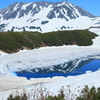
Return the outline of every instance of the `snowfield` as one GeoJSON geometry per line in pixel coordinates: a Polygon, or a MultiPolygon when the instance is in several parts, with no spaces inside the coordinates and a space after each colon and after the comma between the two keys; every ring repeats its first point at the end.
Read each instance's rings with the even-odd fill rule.
{"type": "Polygon", "coordinates": [[[7,24],[6,28],[3,30],[6,31],[11,30],[13,26],[16,27],[18,27],[17,29],[15,28],[14,30],[15,32],[18,31],[23,31],[23,28],[21,27],[25,27],[26,31],[36,31],[44,33],[54,31],[62,30],[61,27],[63,26],[67,28],[63,29],[64,30],[68,30],[83,29],[87,29],[91,26],[99,26],[100,24],[95,24],[99,22],[100,18],[100,17],[95,18],[91,18],[84,16],[82,16],[79,14],[80,17],[75,19],[70,19],[69,17],[69,21],[66,21],[66,19],[56,18],[51,19],[47,19],[46,16],[44,17],[43,18],[42,14],[44,15],[46,14],[43,14],[47,12],[49,8],[47,9],[46,7],[45,10],[42,11],[37,15],[33,17],[35,18],[31,17],[30,13],[29,15],[25,15],[25,16],[21,18],[17,18],[3,21],[4,24],[7,24]],[[30,29],[29,30],[29,26],[33,26],[34,25],[36,27],[40,27],[41,29],[43,31],[40,31],[40,29],[30,29]],[[43,21],[47,21],[49,22],[45,24],[47,25],[41,25],[42,20],[43,21]],[[32,19],[33,21],[34,19],[38,19],[37,20],[31,23],[32,19]],[[30,18],[28,22],[27,19],[29,18],[30,18]],[[18,29],[18,28],[22,28],[19,30],[18,29]],[[83,23],[86,22],[88,23],[83,23]],[[27,25],[28,27],[26,27],[27,25]],[[22,23],[19,23],[20,22],[22,23]],[[23,26],[24,25],[26,26],[23,26]]]}
{"type": "MultiPolygon", "coordinates": [[[[76,59],[80,59],[79,61],[83,59],[86,59],[90,57],[94,57],[95,59],[99,59],[100,57],[100,36],[99,36],[93,39],[93,45],[91,46],[75,46],[77,45],[69,46],[50,47],[43,47],[38,49],[30,50],[24,50],[17,53],[12,54],[8,54],[1,52],[0,53],[0,100],[2,100],[2,99],[2,95],[4,98],[3,100],[7,100],[6,99],[9,95],[9,94],[13,93],[14,90],[19,89],[20,92],[22,88],[24,88],[28,90],[28,91],[33,88],[34,88],[34,84],[42,82],[44,83],[44,87],[45,87],[55,95],[57,94],[59,89],[63,86],[71,85],[70,86],[72,93],[79,85],[82,89],[85,85],[100,87],[100,83],[99,85],[100,79],[100,72],[99,70],[95,72],[85,74],[77,76],[59,77],[48,78],[42,79],[44,78],[38,79],[33,78],[29,80],[26,80],[28,79],[21,77],[17,77],[13,75],[16,75],[12,72],[16,71],[28,69],[37,68],[44,68],[49,67],[53,65],[61,64],[65,62],[73,61],[76,59]]],[[[96,32],[99,35],[100,35],[100,31],[99,29],[91,29],[90,31],[96,32]]],[[[78,64],[77,62],[76,65],[78,64]]]]}

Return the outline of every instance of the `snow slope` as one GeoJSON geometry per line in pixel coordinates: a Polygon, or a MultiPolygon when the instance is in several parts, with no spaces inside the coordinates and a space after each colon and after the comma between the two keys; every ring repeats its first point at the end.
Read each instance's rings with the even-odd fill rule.
{"type": "MultiPolygon", "coordinates": [[[[23,31],[23,28],[21,27],[25,27],[25,30],[28,31],[38,31],[43,33],[48,32],[61,30],[68,30],[83,29],[87,29],[91,26],[99,26],[99,24],[95,25],[95,23],[98,23],[99,18],[100,20],[99,16],[98,18],[89,18],[85,16],[80,16],[80,17],[75,19],[71,19],[68,21],[66,21],[66,19],[57,18],[49,19],[45,18],[41,19],[43,18],[38,18],[38,16],[42,16],[40,15],[36,16],[36,18],[32,19],[34,18],[30,18],[30,15],[26,15],[28,16],[25,16],[19,19],[19,18],[8,20],[4,21],[3,24],[7,24],[6,29],[5,27],[4,31],[6,31],[11,30],[14,25],[14,28],[15,26],[14,31],[23,31]],[[31,28],[28,28],[32,26],[39,28],[40,26],[41,30],[39,29],[29,29],[31,28]],[[29,18],[31,19],[30,21],[34,20],[35,19],[37,20],[31,23],[29,21],[25,21],[29,18]],[[47,21],[49,22],[45,24],[41,24],[42,21],[47,21]],[[66,27],[64,28],[62,29],[62,27],[66,27]],[[8,24],[6,23],[10,23],[8,24]],[[19,23],[20,22],[22,23],[19,23]]],[[[42,11],[45,12],[47,11],[42,11]]]]}

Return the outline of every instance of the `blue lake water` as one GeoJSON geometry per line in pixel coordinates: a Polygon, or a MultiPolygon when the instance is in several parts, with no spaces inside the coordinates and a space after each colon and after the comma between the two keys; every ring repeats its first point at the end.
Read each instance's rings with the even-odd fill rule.
{"type": "Polygon", "coordinates": [[[100,60],[94,60],[92,61],[78,69],[76,69],[71,72],[66,74],[64,73],[60,73],[56,72],[44,74],[38,73],[17,73],[16,72],[17,76],[22,77],[26,77],[27,79],[34,78],[44,78],[48,77],[61,76],[67,77],[68,76],[74,76],[86,73],[86,71],[91,71],[92,72],[97,71],[100,67],[100,60]]]}

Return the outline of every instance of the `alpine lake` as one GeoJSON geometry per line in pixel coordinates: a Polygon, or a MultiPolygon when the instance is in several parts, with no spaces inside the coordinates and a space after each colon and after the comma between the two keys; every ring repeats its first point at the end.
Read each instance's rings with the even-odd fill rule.
{"type": "Polygon", "coordinates": [[[17,76],[22,77],[26,77],[27,79],[34,78],[44,78],[51,77],[51,78],[55,76],[64,76],[65,77],[70,76],[74,76],[84,74],[88,72],[92,72],[96,71],[100,69],[100,59],[89,59],[85,61],[81,61],[78,66],[74,68],[73,62],[71,62],[68,64],[67,65],[70,65],[68,66],[65,65],[67,64],[64,64],[65,68],[64,66],[63,68],[62,65],[53,66],[55,67],[51,68],[53,70],[51,70],[48,68],[41,69],[41,68],[31,70],[31,72],[25,71],[25,70],[20,72],[16,72],[17,76]],[[36,71],[37,69],[38,71],[39,72],[36,71]]]}

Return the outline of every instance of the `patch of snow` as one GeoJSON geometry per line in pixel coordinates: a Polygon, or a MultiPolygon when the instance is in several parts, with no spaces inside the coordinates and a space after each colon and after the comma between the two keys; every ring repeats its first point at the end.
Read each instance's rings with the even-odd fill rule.
{"type": "Polygon", "coordinates": [[[38,5],[35,4],[33,4],[33,8],[34,8],[38,5]]]}
{"type": "Polygon", "coordinates": [[[1,51],[0,52],[0,57],[5,55],[9,55],[8,54],[1,51]]]}
{"type": "Polygon", "coordinates": [[[22,8],[24,10],[26,10],[26,7],[30,5],[32,3],[27,3],[23,5],[22,8]]]}
{"type": "Polygon", "coordinates": [[[17,9],[19,4],[18,2],[14,8],[13,8],[15,12],[17,9]]]}
{"type": "Polygon", "coordinates": [[[92,28],[88,30],[95,33],[98,35],[100,35],[100,28],[92,28]]]}

